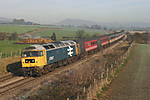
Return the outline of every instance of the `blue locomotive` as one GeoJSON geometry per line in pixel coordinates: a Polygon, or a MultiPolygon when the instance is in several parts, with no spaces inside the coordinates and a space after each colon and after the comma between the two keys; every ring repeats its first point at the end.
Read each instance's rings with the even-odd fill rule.
{"type": "Polygon", "coordinates": [[[101,48],[105,48],[107,46],[111,46],[111,44],[113,44],[122,39],[125,37],[125,33],[123,32],[120,33],[104,35],[96,38],[85,39],[80,41],[74,41],[70,40],[66,41],[62,41],[54,42],[46,44],[40,45],[32,45],[28,47],[23,50],[22,55],[21,61],[22,67],[23,72],[33,74],[33,73],[40,74],[40,75],[55,68],[56,66],[60,66],[65,65],[72,61],[74,61],[83,54],[90,52],[101,50],[101,48]]]}

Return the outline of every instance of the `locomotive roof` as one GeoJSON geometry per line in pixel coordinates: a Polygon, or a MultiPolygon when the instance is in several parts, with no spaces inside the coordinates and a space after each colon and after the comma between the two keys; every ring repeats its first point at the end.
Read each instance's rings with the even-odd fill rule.
{"type": "Polygon", "coordinates": [[[41,45],[32,45],[28,47],[23,50],[44,50],[45,48],[41,45]]]}
{"type": "Polygon", "coordinates": [[[76,44],[76,42],[72,40],[68,40],[66,41],[60,41],[63,43],[72,43],[76,44]]]}
{"type": "Polygon", "coordinates": [[[51,49],[60,48],[66,46],[75,45],[76,43],[77,42],[70,40],[66,40],[68,41],[63,41],[53,42],[41,45],[46,49],[51,49]]]}

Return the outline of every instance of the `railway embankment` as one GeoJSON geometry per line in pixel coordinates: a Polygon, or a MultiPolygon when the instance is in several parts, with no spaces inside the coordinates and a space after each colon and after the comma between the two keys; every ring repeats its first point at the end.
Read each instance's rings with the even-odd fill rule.
{"type": "Polygon", "coordinates": [[[56,74],[51,77],[48,78],[39,84],[39,85],[27,92],[27,91],[18,94],[16,99],[19,100],[35,100],[39,99],[46,100],[80,100],[80,99],[84,100],[89,100],[93,98],[100,89],[100,87],[103,91],[108,84],[110,84],[114,77],[116,77],[117,73],[126,61],[127,57],[132,46],[132,44],[127,41],[125,42],[121,42],[121,43],[102,52],[96,53],[96,54],[85,57],[85,59],[79,61],[74,64],[69,65],[68,69],[56,74]],[[98,90],[95,89],[99,88],[98,89],[98,90]]]}
{"type": "Polygon", "coordinates": [[[119,73],[123,70],[129,59],[131,54],[132,49],[135,48],[135,44],[132,42],[127,45],[128,44],[123,44],[120,46],[116,48],[111,52],[103,56],[107,59],[107,63],[103,65],[105,67],[104,78],[102,74],[101,73],[102,77],[100,80],[95,80],[95,81],[92,88],[89,88],[89,92],[87,96],[87,99],[85,100],[97,100],[97,98],[100,98],[104,96],[103,92],[108,90],[109,88],[109,87],[113,81],[113,80],[117,78],[119,73]]]}
{"type": "Polygon", "coordinates": [[[149,63],[150,53],[150,34],[148,33],[141,34],[137,33],[136,34],[130,35],[130,39],[134,40],[134,47],[130,52],[130,56],[129,56],[125,65],[125,68],[119,73],[117,78],[115,78],[109,86],[104,87],[103,92],[101,92],[97,93],[97,98],[96,96],[95,100],[149,100],[149,90],[150,88],[149,83],[150,85],[149,78],[149,69],[150,61],[149,63]]]}
{"type": "Polygon", "coordinates": [[[131,57],[131,54],[133,50],[136,46],[135,43],[132,42],[129,46],[126,52],[124,52],[120,57],[119,55],[117,59],[113,58],[110,58],[114,63],[109,64],[110,68],[108,66],[107,69],[106,75],[108,75],[103,79],[101,80],[103,81],[98,81],[93,87],[90,91],[88,100],[99,100],[99,99],[101,100],[101,98],[105,97],[106,94],[105,93],[110,87],[110,86],[112,83],[119,75],[124,69],[124,68],[131,57]]]}
{"type": "Polygon", "coordinates": [[[134,49],[132,49],[131,54],[129,60],[126,65],[126,66],[122,72],[120,73],[119,74],[117,78],[111,83],[108,90],[104,92],[103,96],[96,99],[97,100],[149,100],[150,86],[149,87],[150,81],[149,82],[150,75],[149,77],[150,71],[149,73],[150,67],[149,68],[150,64],[149,60],[150,56],[150,45],[146,44],[142,44],[136,43],[136,45],[134,49]]]}

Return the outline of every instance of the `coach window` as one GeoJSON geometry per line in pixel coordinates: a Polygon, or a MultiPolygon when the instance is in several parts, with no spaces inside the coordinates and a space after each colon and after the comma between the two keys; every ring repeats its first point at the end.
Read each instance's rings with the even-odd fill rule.
{"type": "Polygon", "coordinates": [[[92,42],[91,45],[94,45],[96,43],[92,42]]]}
{"type": "Polygon", "coordinates": [[[85,44],[86,49],[88,46],[88,44],[85,44]]]}
{"type": "Polygon", "coordinates": [[[92,42],[91,45],[94,45],[94,42],[92,42]]]}

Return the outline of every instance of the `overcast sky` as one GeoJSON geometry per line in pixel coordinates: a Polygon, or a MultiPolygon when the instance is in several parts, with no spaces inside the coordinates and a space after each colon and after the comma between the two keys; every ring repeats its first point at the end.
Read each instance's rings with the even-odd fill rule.
{"type": "Polygon", "coordinates": [[[13,18],[23,18],[26,20],[42,23],[46,24],[55,23],[67,18],[80,19],[95,21],[102,22],[150,22],[150,0],[0,0],[0,17],[13,18]]]}

